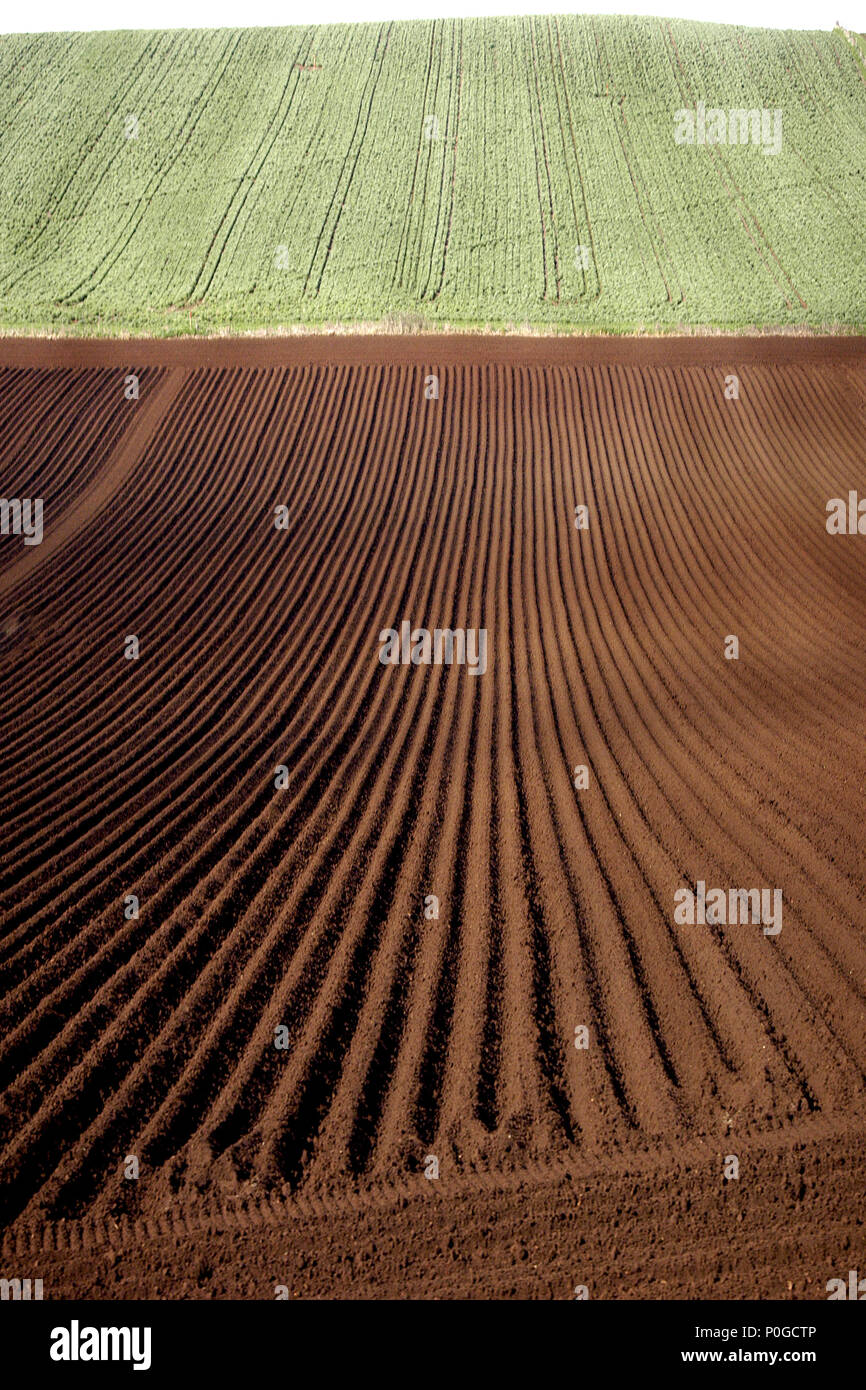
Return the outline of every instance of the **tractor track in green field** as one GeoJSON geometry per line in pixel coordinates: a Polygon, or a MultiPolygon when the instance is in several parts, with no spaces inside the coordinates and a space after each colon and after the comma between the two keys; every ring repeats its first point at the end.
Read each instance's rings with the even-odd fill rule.
{"type": "Polygon", "coordinates": [[[866,225],[866,74],[861,41],[843,31],[768,30],[647,18],[558,15],[253,29],[0,36],[0,148],[6,196],[0,207],[0,331],[170,335],[186,326],[204,335],[384,323],[557,332],[661,332],[765,329],[862,331],[866,323],[862,226],[866,225]],[[716,109],[782,113],[784,137],[773,151],[762,131],[686,149],[675,135],[677,112],[693,113],[699,100],[716,109]],[[124,138],[129,114],[140,119],[140,137],[124,138]]]}
{"type": "MultiPolygon", "coordinates": [[[[293,63],[279,99],[278,105],[249,162],[226,209],[209,246],[204,262],[190,289],[188,299],[193,300],[198,293],[201,298],[209,289],[247,199],[251,186],[262,170],[289,116],[300,79],[293,63]],[[228,226],[215,255],[211,256],[227,221],[228,226]],[[212,266],[204,285],[200,288],[208,263],[212,258],[212,266]],[[258,157],[262,147],[266,146],[260,160],[258,157]],[[232,209],[237,199],[237,205],[232,216],[232,209]],[[250,173],[255,164],[256,174],[250,173]]],[[[303,51],[309,30],[305,30],[297,49],[297,57],[303,51]]]]}

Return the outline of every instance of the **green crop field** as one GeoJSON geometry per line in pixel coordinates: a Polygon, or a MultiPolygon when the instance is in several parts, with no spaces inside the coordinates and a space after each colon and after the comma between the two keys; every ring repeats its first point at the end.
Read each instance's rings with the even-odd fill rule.
{"type": "Polygon", "coordinates": [[[849,330],[866,326],[866,74],[844,33],[765,31],[677,21],[572,16],[271,29],[6,36],[0,39],[0,331],[185,333],[404,320],[412,324],[620,331],[795,326],[849,330]],[[693,141],[685,143],[683,111],[693,113],[693,141]]]}

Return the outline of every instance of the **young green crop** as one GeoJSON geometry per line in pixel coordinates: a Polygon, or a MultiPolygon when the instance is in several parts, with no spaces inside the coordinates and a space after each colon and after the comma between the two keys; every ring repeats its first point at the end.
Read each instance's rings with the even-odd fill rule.
{"type": "Polygon", "coordinates": [[[765,31],[666,20],[554,16],[271,29],[0,37],[0,144],[5,196],[0,204],[0,330],[163,334],[409,319],[431,325],[525,325],[568,331],[795,326],[865,328],[866,82],[853,47],[842,33],[765,31]],[[722,111],[733,139],[677,141],[677,112],[722,111]],[[737,111],[770,118],[758,140],[740,138],[737,111]],[[773,150],[774,113],[781,113],[779,150],[773,150]]]}

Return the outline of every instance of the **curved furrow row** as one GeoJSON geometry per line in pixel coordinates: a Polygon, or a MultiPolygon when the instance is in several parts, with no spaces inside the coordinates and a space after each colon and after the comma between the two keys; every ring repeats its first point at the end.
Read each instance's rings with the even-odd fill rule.
{"type": "MultiPolygon", "coordinates": [[[[550,744],[551,780],[559,802],[564,864],[580,863],[587,850],[578,850],[569,829],[579,817],[586,846],[603,874],[607,911],[615,917],[628,956],[630,971],[640,987],[640,997],[633,1006],[643,1014],[654,1040],[659,1065],[677,1089],[692,1105],[724,1083],[727,1067],[698,1004],[665,928],[665,912],[620,824],[627,792],[619,765],[596,716],[582,663],[588,635],[571,574],[571,549],[581,540],[571,521],[575,511],[564,506],[560,481],[570,462],[568,434],[552,431],[552,476],[544,498],[544,520],[536,524],[539,569],[549,598],[539,606],[542,617],[539,659],[550,676],[554,699],[545,716],[538,719],[539,736],[550,744]],[[571,781],[573,767],[582,764],[589,767],[592,795],[576,791],[571,781]],[[671,980],[679,975],[683,988],[671,991],[671,980]]],[[[533,405],[533,418],[566,420],[556,379],[533,405]]],[[[645,826],[645,839],[652,845],[650,826],[645,826]]]]}
{"type": "MultiPolygon", "coordinates": [[[[261,584],[255,572],[249,573],[249,542],[245,549],[242,543],[235,562],[238,570],[239,593],[233,611],[239,614],[248,610],[250,599],[261,590],[261,584]]],[[[188,656],[186,650],[181,654],[186,662],[186,669],[192,673],[200,663],[213,639],[213,627],[202,625],[202,629],[197,635],[197,645],[190,644],[191,649],[188,656]]],[[[263,482],[262,509],[260,515],[265,524],[269,524],[271,499],[266,496],[267,487],[263,482]]],[[[179,687],[174,698],[181,710],[190,703],[188,698],[179,687]]],[[[279,568],[275,569],[269,580],[277,591],[281,586],[279,568]]],[[[248,628],[244,627],[245,640],[252,651],[248,628]]],[[[146,708],[148,695],[146,690],[140,698],[146,708]]],[[[181,682],[173,682],[178,688],[181,682]]]]}
{"type": "MultiPolygon", "coordinates": [[[[262,782],[269,781],[271,773],[272,767],[272,759],[269,757],[267,765],[267,776],[266,778],[263,773],[262,777],[262,782]]],[[[230,750],[237,746],[230,740],[227,745],[230,750]]],[[[272,800],[272,798],[269,794],[267,797],[266,795],[266,800],[272,800]]],[[[159,905],[157,901],[156,907],[157,905],[157,909],[159,905]]],[[[259,794],[261,797],[261,790],[259,794]]]]}
{"type": "MultiPolygon", "coordinates": [[[[39,497],[43,503],[43,527],[48,533],[87,489],[98,482],[101,461],[117,446],[135,419],[136,404],[124,397],[124,374],[59,368],[46,373],[27,368],[18,374],[6,369],[0,375],[0,473],[3,497],[39,497]]],[[[0,575],[18,557],[20,541],[5,539],[0,551],[0,575]]],[[[141,391],[156,388],[164,373],[159,369],[150,368],[137,371],[141,391]]],[[[30,612],[28,603],[15,605],[19,622],[30,612]]]]}
{"type": "MultiPolygon", "coordinates": [[[[676,745],[665,739],[659,709],[649,695],[642,670],[629,663],[611,616],[612,593],[598,538],[593,538],[588,551],[581,536],[579,544],[567,551],[563,564],[567,587],[575,592],[583,614],[587,643],[573,642],[587,691],[589,714],[585,727],[593,769],[609,799],[622,836],[630,840],[629,849],[646,862],[648,850],[657,842],[656,854],[667,854],[658,870],[650,859],[648,871],[657,910],[667,919],[670,912],[664,890],[682,876],[676,861],[681,856],[686,826],[695,819],[696,806],[684,799],[682,759],[677,766],[676,745]],[[670,825],[667,845],[658,831],[670,825]],[[601,737],[593,735],[597,723],[601,737]]],[[[708,949],[706,939],[688,935],[673,944],[703,1011],[718,1054],[740,1074],[757,1073],[756,1060],[767,1041],[746,1000],[740,997],[735,980],[715,963],[705,972],[712,986],[709,998],[704,1006],[694,980],[708,949]],[[720,1001],[733,1013],[731,1029],[719,1015],[720,1001]]],[[[566,472],[565,483],[570,496],[565,513],[572,517],[576,497],[591,498],[594,466],[585,443],[579,452],[580,467],[577,479],[566,472]]],[[[572,419],[579,397],[564,389],[562,403],[565,419],[572,419]]]]}
{"type": "MultiPolygon", "coordinates": [[[[317,997],[311,981],[320,979],[332,956],[340,922],[354,912],[351,875],[346,881],[342,867],[347,847],[369,805],[370,768],[382,767],[385,754],[380,743],[370,748],[363,724],[358,726],[354,752],[344,759],[347,776],[357,766],[351,780],[332,790],[342,806],[338,822],[328,813],[330,824],[326,838],[312,837],[300,869],[285,876],[297,884],[279,910],[281,918],[291,922],[298,946],[280,998],[272,1003],[274,1018],[285,1016],[295,1029],[317,997]],[[325,930],[310,930],[301,938],[300,927],[314,916],[324,917],[325,930]],[[334,868],[340,868],[341,882],[334,884],[334,868]],[[324,892],[329,893],[329,903],[321,904],[324,892]]],[[[213,1094],[217,1075],[231,1083],[226,1097],[220,1098],[208,1123],[216,1144],[225,1146],[247,1131],[273,1081],[280,1060],[273,1052],[273,1022],[263,1022],[259,1037],[251,1042],[232,1027],[237,1010],[255,996],[253,972],[243,980],[243,992],[216,1022],[225,1036],[231,1024],[236,1043],[225,1042],[231,1054],[227,1067],[225,1047],[204,1046],[192,1074],[198,1078],[193,1088],[184,1077],[184,1107],[197,1116],[213,1094]],[[244,1046],[247,1051],[240,1078],[233,1073],[238,1063],[235,1053],[244,1046]]],[[[356,656],[367,668],[360,688],[356,677],[349,686],[360,691],[362,705],[368,690],[376,693],[366,716],[367,727],[378,731],[384,723],[383,699],[393,712],[400,692],[388,692],[380,681],[381,672],[372,647],[356,656]]],[[[411,475],[401,490],[400,507],[410,509],[406,518],[389,528],[400,541],[405,564],[411,544],[417,553],[419,525],[425,517],[423,498],[412,497],[411,475]]],[[[390,588],[374,595],[371,615],[358,627],[377,632],[390,588]],[[378,627],[371,617],[377,612],[380,618],[378,627]]],[[[427,478],[426,487],[443,488],[445,480],[442,474],[427,478]]],[[[390,576],[394,566],[386,564],[377,573],[390,576]]],[[[409,562],[405,572],[414,573],[416,568],[409,562]]],[[[179,1122],[175,1116],[170,1122],[175,1130],[179,1122]]],[[[262,962],[252,964],[260,973],[262,962]]]]}
{"type": "MultiPolygon", "coordinates": [[[[623,566],[627,571],[628,559],[634,552],[635,541],[630,544],[623,546],[623,555],[627,557],[623,559],[623,566]]],[[[638,606],[638,602],[635,597],[635,593],[633,592],[628,595],[630,605],[634,608],[638,606]]],[[[694,636],[695,630],[694,625],[690,624],[684,629],[690,636],[694,636]]],[[[855,1074],[856,1084],[859,1084],[859,1071],[855,1068],[855,1074]]],[[[653,620],[648,617],[650,623],[653,620]]]]}
{"type": "Polygon", "coordinates": [[[9,606],[30,632],[4,670],[0,862],[0,1201],[4,1217],[147,1213],[188,1194],[400,1185],[435,1157],[451,1171],[534,1170],[552,1161],[794,1126],[811,1112],[860,1114],[866,1101],[864,887],[853,827],[863,816],[864,559],[856,538],[827,535],[825,501],[860,485],[861,449],[849,381],[829,368],[773,366],[771,356],[740,371],[740,400],[726,400],[722,367],[497,364],[208,368],[142,374],[141,401],[123,404],[119,370],[0,372],[0,424],[15,486],[42,489],[71,520],[44,558],[5,573],[9,606]],[[759,924],[677,924],[674,893],[702,879],[710,886],[782,888],[783,931],[767,937],[759,924]],[[487,669],[379,662],[379,633],[406,620],[414,627],[487,630],[487,669]],[[147,396],[166,377],[166,412],[148,437],[147,396]],[[119,1177],[126,1154],[142,1162],[138,1184],[119,1177]],[[138,662],[122,658],[128,632],[143,638],[138,662]],[[740,636],[739,661],[723,657],[729,632],[740,636]],[[574,527],[577,505],[589,506],[589,529],[574,527]],[[138,895],[140,915],[123,915],[127,893],[138,895]]]}

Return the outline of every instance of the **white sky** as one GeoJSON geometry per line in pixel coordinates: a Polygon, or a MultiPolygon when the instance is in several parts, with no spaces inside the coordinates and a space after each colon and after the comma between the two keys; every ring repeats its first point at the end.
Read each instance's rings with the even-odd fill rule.
{"type": "Polygon", "coordinates": [[[312,5],[283,0],[148,0],[143,4],[124,4],[119,0],[31,0],[21,7],[6,0],[0,20],[0,33],[110,29],[209,28],[344,22],[371,20],[542,13],[647,14],[762,27],[831,29],[837,20],[850,29],[866,30],[866,0],[590,0],[572,5],[555,0],[318,0],[312,5]]]}

